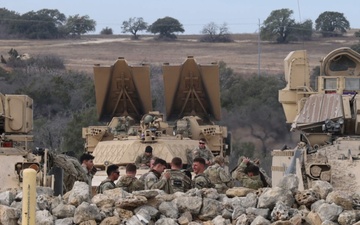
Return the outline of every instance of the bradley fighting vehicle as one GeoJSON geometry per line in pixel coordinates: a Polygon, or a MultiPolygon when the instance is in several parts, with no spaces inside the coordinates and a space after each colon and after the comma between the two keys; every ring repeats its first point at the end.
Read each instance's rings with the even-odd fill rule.
{"type": "Polygon", "coordinates": [[[0,169],[1,173],[0,180],[0,192],[7,190],[16,190],[22,188],[23,174],[23,170],[27,168],[31,168],[37,171],[36,183],[40,186],[45,186],[54,187],[54,176],[48,176],[47,159],[48,154],[47,149],[38,151],[39,154],[34,154],[29,148],[34,136],[29,135],[33,128],[33,101],[28,95],[5,95],[0,93],[0,163],[0,169]]]}
{"type": "MultiPolygon", "coordinates": [[[[137,156],[144,153],[145,148],[148,144],[153,147],[153,155],[160,157],[169,162],[175,157],[180,157],[185,165],[188,163],[187,152],[198,146],[198,141],[201,137],[206,139],[208,148],[216,155],[230,155],[230,139],[226,127],[215,125],[212,121],[221,119],[219,73],[219,69],[216,63],[204,65],[198,64],[190,55],[182,65],[170,65],[166,63],[162,66],[164,85],[166,115],[157,111],[153,111],[150,84],[150,66],[145,64],[133,66],[129,65],[124,58],[120,57],[112,66],[106,66],[94,65],[94,78],[97,110],[100,121],[109,122],[104,126],[91,126],[83,129],[83,137],[86,141],[85,149],[95,157],[94,162],[96,168],[103,169],[110,164],[114,164],[122,166],[135,162],[137,156]]],[[[93,180],[93,184],[101,181],[93,180]]]]}
{"type": "Polygon", "coordinates": [[[272,172],[273,185],[277,184],[283,175],[287,173],[296,173],[300,179],[300,188],[310,188],[313,180],[321,180],[330,182],[335,189],[351,191],[358,190],[360,186],[360,68],[360,54],[348,48],[340,48],[331,52],[321,60],[320,69],[316,90],[310,87],[310,73],[307,55],[306,51],[293,51],[285,59],[285,77],[288,85],[279,92],[279,100],[283,106],[287,122],[292,124],[291,130],[300,132],[300,141],[294,149],[273,150],[272,155],[273,159],[272,172]]]}

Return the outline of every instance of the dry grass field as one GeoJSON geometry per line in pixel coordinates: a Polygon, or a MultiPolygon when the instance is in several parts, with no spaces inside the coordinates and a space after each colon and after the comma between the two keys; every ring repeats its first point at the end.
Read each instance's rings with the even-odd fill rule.
{"type": "MultiPolygon", "coordinates": [[[[63,58],[68,69],[85,71],[91,74],[93,64],[98,63],[102,65],[111,65],[118,57],[122,56],[131,64],[147,63],[155,65],[160,65],[165,62],[172,64],[179,64],[183,62],[188,55],[194,56],[198,63],[209,63],[217,61],[223,61],[237,73],[253,73],[257,74],[259,57],[258,51],[259,47],[258,39],[256,34],[237,34],[232,37],[236,40],[232,43],[202,43],[197,41],[200,36],[192,35],[184,35],[178,36],[178,40],[173,42],[161,42],[153,40],[153,37],[145,36],[139,41],[134,41],[130,40],[129,36],[119,36],[115,35],[109,36],[84,36],[80,39],[70,40],[0,40],[0,54],[6,56],[10,48],[14,48],[20,53],[28,53],[33,56],[38,55],[57,55],[63,58]]],[[[286,44],[277,44],[266,42],[260,42],[260,67],[262,74],[272,75],[271,74],[283,73],[283,60],[290,51],[299,50],[303,49],[307,50],[311,67],[316,66],[321,58],[334,49],[340,47],[347,47],[357,43],[360,41],[350,33],[346,36],[338,38],[322,38],[316,37],[311,41],[286,44]]]]}

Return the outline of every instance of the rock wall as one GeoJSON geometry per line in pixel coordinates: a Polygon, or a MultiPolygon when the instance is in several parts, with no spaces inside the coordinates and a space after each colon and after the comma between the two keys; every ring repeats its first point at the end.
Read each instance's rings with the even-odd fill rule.
{"type": "MultiPolygon", "coordinates": [[[[350,194],[338,191],[334,191],[329,183],[321,181],[313,182],[313,188],[301,192],[297,190],[298,179],[293,175],[287,175],[277,187],[260,189],[256,191],[247,188],[237,187],[230,189],[224,194],[218,194],[215,189],[192,189],[185,193],[166,194],[159,190],[148,190],[135,192],[130,194],[118,188],[90,197],[88,184],[81,182],[76,182],[72,190],[68,192],[63,196],[53,196],[50,188],[37,187],[36,225],[71,225],[75,224],[86,225],[116,225],[120,224],[135,225],[151,224],[160,225],[195,225],[199,224],[212,225],[261,225],[272,224],[276,225],[295,224],[326,225],[335,224],[346,225],[353,224],[360,225],[360,210],[356,210],[360,207],[360,196],[356,194],[350,194]]],[[[21,224],[22,192],[16,193],[10,191],[0,192],[0,224],[12,225],[21,224]]]]}

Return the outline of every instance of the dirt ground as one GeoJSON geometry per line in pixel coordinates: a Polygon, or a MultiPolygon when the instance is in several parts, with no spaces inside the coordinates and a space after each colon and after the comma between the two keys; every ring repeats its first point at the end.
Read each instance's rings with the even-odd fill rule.
{"type": "Polygon", "coordinates": [[[119,36],[115,35],[109,36],[84,36],[80,39],[73,40],[69,39],[65,40],[0,40],[0,54],[7,58],[7,53],[11,48],[15,48],[19,53],[28,53],[32,56],[41,55],[57,55],[63,58],[68,69],[85,71],[91,74],[93,64],[109,65],[113,64],[118,57],[124,57],[131,64],[150,63],[148,64],[159,65],[166,62],[172,64],[180,64],[190,55],[194,56],[198,63],[207,63],[223,61],[237,73],[258,73],[259,65],[259,61],[261,74],[269,75],[283,73],[283,60],[290,51],[305,49],[308,53],[310,66],[313,67],[319,64],[319,60],[332,50],[339,47],[347,47],[359,42],[358,39],[351,35],[339,38],[315,38],[311,41],[286,44],[277,44],[266,42],[258,42],[257,34],[239,34],[233,36],[235,40],[233,43],[204,43],[198,42],[199,36],[179,36],[178,40],[173,42],[161,42],[153,40],[153,37],[143,37],[138,41],[133,41],[127,36],[119,36]]]}

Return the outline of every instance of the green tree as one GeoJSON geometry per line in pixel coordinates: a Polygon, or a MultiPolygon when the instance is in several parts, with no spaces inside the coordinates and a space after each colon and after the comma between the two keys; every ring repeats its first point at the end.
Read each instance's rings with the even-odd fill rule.
{"type": "Polygon", "coordinates": [[[11,25],[12,23],[20,18],[20,15],[17,13],[13,11],[11,11],[5,8],[0,8],[0,37],[3,38],[9,37],[9,36],[11,32],[11,25]]]}
{"type": "Polygon", "coordinates": [[[320,31],[323,37],[327,37],[340,36],[344,33],[346,33],[346,29],[350,29],[350,24],[348,20],[345,17],[343,13],[328,11],[321,13],[317,19],[315,21],[316,27],[315,27],[317,31],[320,31]]]}
{"type": "Polygon", "coordinates": [[[159,39],[168,39],[172,40],[177,38],[177,36],[173,33],[178,32],[184,33],[183,32],[185,31],[182,24],[176,19],[175,19],[171,17],[165,17],[155,21],[152,25],[149,26],[148,31],[155,34],[159,33],[159,39]]]}
{"type": "Polygon", "coordinates": [[[92,20],[88,15],[82,16],[81,17],[78,13],[77,15],[71,16],[69,16],[66,22],[65,26],[67,33],[71,35],[72,36],[80,36],[90,31],[95,31],[96,21],[92,20]]]}
{"type": "Polygon", "coordinates": [[[312,20],[307,20],[302,23],[295,23],[292,30],[293,30],[293,32],[290,39],[297,41],[300,40],[304,41],[311,40],[313,31],[313,24],[312,20]]]}
{"type": "Polygon", "coordinates": [[[138,18],[134,17],[130,18],[128,19],[130,20],[124,21],[123,20],[122,27],[122,32],[125,33],[129,33],[133,34],[132,39],[137,40],[139,39],[139,35],[137,33],[140,31],[146,30],[148,28],[148,24],[145,22],[144,21],[142,17],[138,18]]]}
{"type": "Polygon", "coordinates": [[[293,11],[289,9],[278,9],[280,10],[275,10],[271,12],[270,16],[264,21],[263,25],[260,30],[261,39],[264,40],[275,40],[279,43],[287,43],[290,35],[293,31],[293,26],[294,28],[295,23],[294,19],[291,19],[291,15],[293,14],[293,11]]]}
{"type": "Polygon", "coordinates": [[[113,35],[113,31],[112,28],[106,27],[102,29],[100,33],[102,35],[113,35]]]}
{"type": "Polygon", "coordinates": [[[201,32],[203,35],[200,39],[201,42],[231,42],[233,41],[229,32],[229,30],[227,25],[225,22],[224,24],[220,26],[213,22],[210,22],[210,23],[204,26],[201,32]]]}
{"type": "Polygon", "coordinates": [[[64,18],[64,15],[57,10],[48,10],[44,9],[36,12],[32,11],[26,13],[20,16],[19,20],[12,21],[11,31],[10,32],[26,38],[35,39],[51,39],[59,37],[58,26],[64,18]]]}

